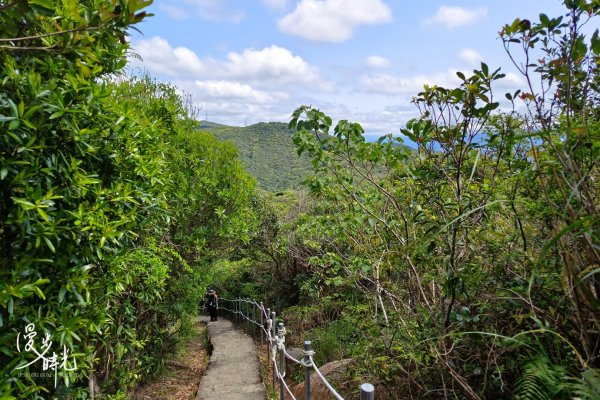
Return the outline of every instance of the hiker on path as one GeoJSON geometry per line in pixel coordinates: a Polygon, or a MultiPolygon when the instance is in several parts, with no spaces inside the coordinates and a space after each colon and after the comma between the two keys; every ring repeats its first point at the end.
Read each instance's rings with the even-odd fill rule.
{"type": "Polygon", "coordinates": [[[210,315],[211,321],[217,321],[217,315],[218,297],[216,293],[213,289],[208,289],[206,297],[204,306],[206,307],[210,315]]]}

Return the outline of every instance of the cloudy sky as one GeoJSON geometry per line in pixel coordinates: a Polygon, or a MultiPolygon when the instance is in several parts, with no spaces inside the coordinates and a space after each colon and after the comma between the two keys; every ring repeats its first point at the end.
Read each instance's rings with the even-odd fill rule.
{"type": "Polygon", "coordinates": [[[144,60],[133,62],[133,71],[145,70],[158,79],[171,82],[193,96],[194,101],[202,110],[202,116],[213,122],[241,126],[262,121],[288,121],[293,110],[303,104],[313,105],[335,118],[360,122],[371,135],[397,133],[406,121],[416,115],[411,99],[425,84],[456,85],[456,71],[470,71],[483,60],[492,68],[501,67],[508,77],[496,89],[500,96],[506,91],[522,87],[522,79],[515,74],[498,38],[498,32],[502,26],[518,17],[536,19],[540,11],[552,16],[562,15],[563,9],[559,0],[443,0],[410,1],[402,0],[156,0],[149,10],[156,15],[138,26],[144,35],[134,33],[131,39],[134,51],[144,60]]]}

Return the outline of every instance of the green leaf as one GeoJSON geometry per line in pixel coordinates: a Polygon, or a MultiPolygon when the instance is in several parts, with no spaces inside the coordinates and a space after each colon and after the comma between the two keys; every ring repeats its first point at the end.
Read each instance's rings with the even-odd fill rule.
{"type": "Polygon", "coordinates": [[[5,166],[0,169],[0,180],[4,180],[6,177],[8,173],[8,168],[9,167],[5,166]]]}
{"type": "Polygon", "coordinates": [[[64,299],[66,292],[66,288],[63,286],[62,286],[59,292],[59,303],[62,303],[64,299]]]}
{"type": "Polygon", "coordinates": [[[59,110],[50,115],[49,119],[51,120],[54,119],[61,117],[63,115],[65,111],[63,110],[59,110]]]}
{"type": "Polygon", "coordinates": [[[35,289],[34,289],[38,296],[44,300],[46,300],[46,298],[42,290],[37,286],[35,286],[35,289]]]}
{"type": "Polygon", "coordinates": [[[14,301],[12,297],[10,297],[8,301],[8,303],[7,307],[9,315],[11,315],[12,317],[14,310],[14,301]]]}
{"type": "Polygon", "coordinates": [[[36,208],[41,217],[46,221],[49,221],[49,218],[46,212],[40,207],[38,207],[36,208]]]}
{"type": "Polygon", "coordinates": [[[54,253],[56,252],[55,248],[50,239],[45,236],[43,238],[46,244],[50,250],[54,253]]]}
{"type": "Polygon", "coordinates": [[[489,73],[489,69],[488,65],[482,62],[481,63],[481,69],[484,75],[487,76],[489,73]]]}
{"type": "Polygon", "coordinates": [[[29,0],[29,4],[35,5],[39,6],[48,10],[54,10],[55,4],[56,3],[52,0],[29,0]]]}
{"type": "Polygon", "coordinates": [[[18,118],[19,116],[19,112],[17,107],[14,102],[10,99],[8,99],[7,102],[12,112],[12,116],[15,118],[18,118]]]}
{"type": "Polygon", "coordinates": [[[600,41],[598,28],[593,34],[591,40],[591,46],[592,52],[596,55],[600,55],[600,41]]]}

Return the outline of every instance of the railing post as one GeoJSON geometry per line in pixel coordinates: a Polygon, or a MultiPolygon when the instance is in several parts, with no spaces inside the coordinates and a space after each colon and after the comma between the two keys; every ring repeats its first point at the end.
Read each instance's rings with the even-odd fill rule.
{"type": "Polygon", "coordinates": [[[373,385],[368,383],[365,383],[360,386],[360,400],[375,400],[375,390],[373,385]]]}
{"type": "Polygon", "coordinates": [[[240,319],[240,313],[239,315],[240,309],[240,301],[239,296],[236,300],[236,321],[239,325],[240,319]]]}
{"type": "MultiPolygon", "coordinates": [[[[270,328],[268,326],[268,321],[270,320],[271,316],[271,312],[270,308],[267,308],[266,311],[266,319],[265,323],[266,325],[267,326],[263,325],[263,328],[265,328],[265,331],[270,328]]],[[[266,332],[267,334],[267,338],[269,346],[269,351],[271,347],[270,332],[266,332]]]]}
{"type": "Polygon", "coordinates": [[[304,341],[304,359],[303,359],[305,366],[305,400],[311,400],[311,383],[310,379],[311,373],[311,364],[310,357],[312,354],[311,345],[311,341],[304,341]]]}
{"type": "Polygon", "coordinates": [[[264,338],[263,330],[264,324],[264,315],[263,310],[264,312],[264,307],[263,302],[260,302],[259,313],[260,311],[260,338],[261,352],[262,350],[264,338]]]}
{"type": "MultiPolygon", "coordinates": [[[[271,312],[271,337],[273,341],[276,339],[276,314],[273,310],[273,312],[271,312]]],[[[276,386],[276,378],[275,365],[273,365],[272,367],[273,373],[272,371],[273,383],[273,387],[275,390],[276,386]]],[[[274,359],[274,355],[276,350],[272,350],[272,356],[274,359]]],[[[274,348],[275,347],[275,343],[273,343],[274,348]]]]}
{"type": "Polygon", "coordinates": [[[248,299],[246,297],[245,299],[245,313],[246,327],[246,331],[250,336],[250,304],[248,299]]]}
{"type": "Polygon", "coordinates": [[[250,332],[250,317],[252,314],[250,311],[250,302],[247,298],[246,300],[246,332],[248,335],[252,335],[250,332]]]}
{"type": "Polygon", "coordinates": [[[247,300],[246,304],[247,314],[247,331],[249,335],[252,335],[251,330],[251,321],[252,317],[251,306],[249,299],[245,299],[247,300]]]}
{"type": "Polygon", "coordinates": [[[256,310],[256,305],[253,299],[250,304],[251,314],[251,329],[252,335],[255,339],[256,335],[256,326],[254,322],[255,322],[256,316],[255,318],[256,310]]]}
{"type": "Polygon", "coordinates": [[[250,328],[249,330],[250,325],[249,320],[250,315],[249,310],[249,303],[247,298],[244,298],[244,309],[245,329],[246,333],[250,334],[250,328]]]}
{"type": "Polygon", "coordinates": [[[240,322],[242,331],[245,331],[245,326],[244,311],[245,307],[244,298],[240,298],[240,322]]]}
{"type": "Polygon", "coordinates": [[[285,400],[284,396],[285,396],[284,382],[285,360],[285,348],[283,344],[285,339],[285,330],[283,322],[278,323],[278,335],[281,343],[279,351],[279,366],[280,388],[280,400],[285,400]]]}

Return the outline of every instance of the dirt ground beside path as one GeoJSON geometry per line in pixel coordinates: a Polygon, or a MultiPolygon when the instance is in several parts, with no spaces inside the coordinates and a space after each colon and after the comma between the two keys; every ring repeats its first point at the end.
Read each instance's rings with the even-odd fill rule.
{"type": "Polygon", "coordinates": [[[166,361],[166,369],[165,373],[153,380],[137,388],[134,393],[130,398],[132,400],[191,400],[195,399],[200,381],[208,365],[209,356],[208,352],[206,339],[207,329],[206,322],[202,321],[198,321],[194,328],[195,335],[186,343],[182,347],[178,352],[166,361]]]}

